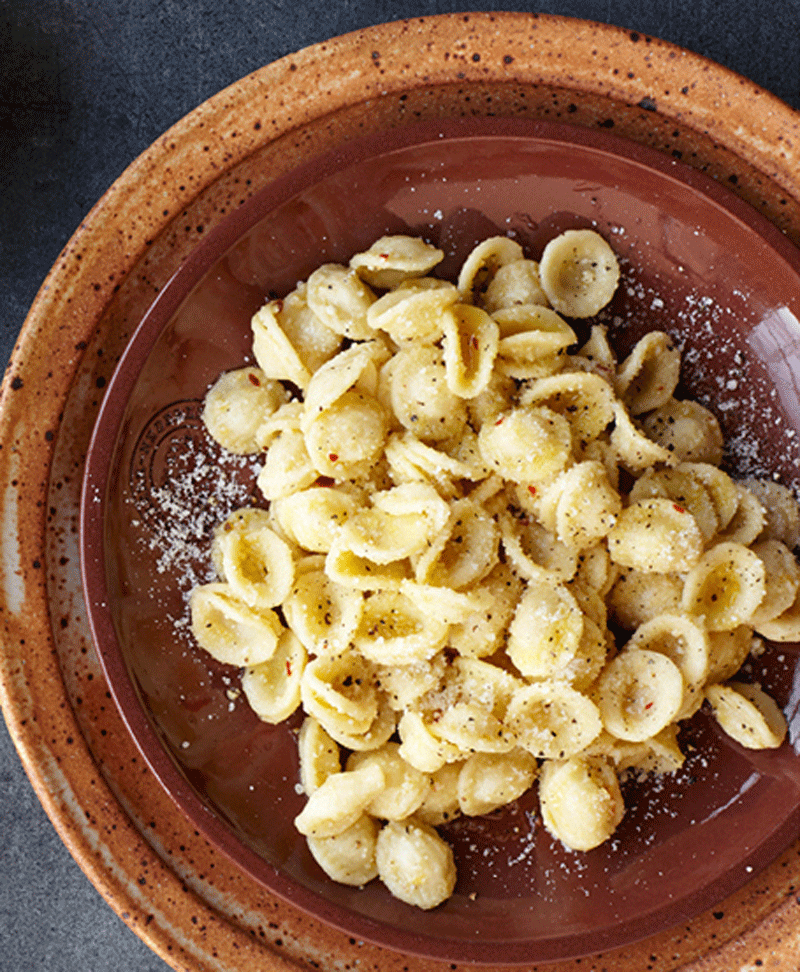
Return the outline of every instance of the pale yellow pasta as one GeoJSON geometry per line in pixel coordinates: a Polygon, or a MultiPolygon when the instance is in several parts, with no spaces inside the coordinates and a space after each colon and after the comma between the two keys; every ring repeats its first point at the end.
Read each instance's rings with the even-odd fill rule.
{"type": "Polygon", "coordinates": [[[306,570],[297,576],[290,592],[283,602],[283,611],[287,624],[295,633],[308,651],[318,655],[342,652],[350,643],[360,623],[363,610],[364,599],[361,591],[337,583],[320,566],[306,570]]]}
{"type": "Polygon", "coordinates": [[[319,475],[310,458],[302,431],[288,429],[283,431],[274,439],[267,452],[264,464],[257,478],[257,485],[266,500],[275,500],[292,494],[313,484],[319,475]]]}
{"type": "Polygon", "coordinates": [[[382,771],[378,765],[370,764],[361,769],[330,774],[310,795],[303,809],[294,821],[299,832],[306,836],[319,837],[331,837],[342,833],[356,823],[372,800],[385,788],[385,779],[382,771]]]}
{"type": "Polygon", "coordinates": [[[430,785],[429,777],[406,762],[399,753],[399,743],[387,742],[378,749],[367,752],[352,753],[346,764],[347,771],[358,770],[370,765],[377,765],[383,773],[385,781],[385,787],[368,805],[366,809],[369,814],[383,820],[401,820],[413,814],[421,804],[430,785]]]}
{"type": "Polygon", "coordinates": [[[753,749],[778,748],[782,743],[787,731],[786,720],[774,700],[757,686],[738,682],[710,685],[705,692],[718,723],[726,733],[746,748],[753,749]]]}
{"type": "Polygon", "coordinates": [[[478,243],[461,266],[457,284],[430,276],[445,251],[413,235],[385,235],[345,264],[325,263],[282,300],[269,300],[250,320],[255,362],[220,377],[205,396],[204,419],[209,433],[226,451],[264,457],[256,481],[267,507],[246,506],[226,516],[211,538],[210,561],[220,581],[195,587],[188,604],[197,645],[219,662],[239,667],[243,695],[259,719],[275,725],[303,713],[297,738],[300,786],[308,801],[295,820],[321,870],[333,880],[356,888],[378,878],[398,899],[421,909],[437,907],[453,893],[456,877],[453,852],[433,829],[457,818],[484,815],[516,801],[537,784],[544,827],[569,848],[586,852],[611,837],[624,814],[620,776],[673,773],[684,764],[679,728],[707,699],[723,730],[747,747],[781,746],[787,725],[776,703],[758,687],[730,681],[768,639],[800,642],[800,568],[792,550],[800,539],[800,507],[791,491],[767,478],[736,482],[722,468],[722,430],[710,408],[676,397],[682,357],[672,335],[657,330],[643,336],[620,363],[608,337],[621,321],[575,323],[609,306],[619,280],[619,261],[595,230],[570,230],[549,241],[538,265],[513,238],[496,236],[478,243]]]}
{"type": "Polygon", "coordinates": [[[552,307],[569,317],[584,318],[593,316],[609,303],[615,292],[619,278],[619,265],[613,250],[603,238],[591,229],[566,230],[545,245],[539,265],[541,285],[552,307]]]}
{"type": "Polygon", "coordinates": [[[204,398],[202,417],[209,434],[228,451],[237,454],[254,454],[261,450],[258,432],[262,422],[287,400],[288,394],[279,382],[267,377],[260,368],[248,367],[225,373],[215,382],[204,398]]]}
{"type": "Polygon", "coordinates": [[[765,594],[748,622],[758,629],[762,623],[772,621],[791,607],[800,590],[800,568],[791,550],[782,541],[775,539],[767,539],[756,543],[750,548],[763,562],[765,569],[765,594]]]}
{"type": "Polygon", "coordinates": [[[660,652],[634,647],[625,650],[608,662],[598,681],[595,694],[603,726],[615,737],[634,742],[643,741],[655,735],[676,719],[684,703],[685,685],[680,669],[670,658],[660,652]]]}
{"type": "Polygon", "coordinates": [[[379,702],[371,668],[367,662],[350,648],[340,654],[333,656],[319,656],[310,661],[304,670],[301,682],[301,696],[305,711],[316,718],[328,732],[336,738],[336,731],[357,735],[368,731],[373,724],[378,711],[379,702]]]}
{"type": "Polygon", "coordinates": [[[445,312],[461,298],[455,285],[445,281],[426,277],[407,281],[380,297],[367,311],[367,321],[372,328],[384,332],[398,344],[411,341],[433,342],[439,339],[443,332],[445,312]]]}
{"type": "Polygon", "coordinates": [[[361,887],[378,876],[376,857],[377,836],[380,828],[379,823],[367,814],[362,814],[346,830],[331,836],[307,836],[307,843],[312,855],[325,873],[335,881],[342,884],[361,887]]]}
{"type": "Polygon", "coordinates": [[[487,465],[506,479],[520,483],[539,483],[551,479],[563,470],[571,459],[572,437],[569,422],[561,415],[544,406],[534,406],[513,409],[500,415],[496,421],[481,428],[478,439],[481,454],[487,465]]]}
{"type": "Polygon", "coordinates": [[[192,632],[198,644],[219,662],[242,667],[270,660],[275,651],[283,628],[278,617],[273,610],[250,607],[237,598],[229,584],[216,582],[195,587],[189,601],[192,632]]]}
{"type": "Polygon", "coordinates": [[[282,603],[291,589],[294,578],[294,563],[291,549],[274,531],[264,526],[253,529],[241,528],[221,532],[217,539],[218,556],[222,575],[229,584],[234,595],[253,608],[272,608],[282,603]]]}
{"type": "Polygon", "coordinates": [[[342,480],[361,477],[368,474],[383,450],[388,430],[386,414],[378,401],[370,395],[351,389],[339,397],[334,404],[313,418],[305,430],[305,443],[311,463],[318,473],[342,480]]]}
{"type": "Polygon", "coordinates": [[[538,263],[529,259],[521,258],[510,263],[506,263],[498,267],[480,299],[480,305],[490,313],[517,305],[547,305],[547,298],[541,286],[538,263]]]}
{"type": "Polygon", "coordinates": [[[741,544],[730,542],[721,542],[708,550],[686,576],[682,598],[683,609],[696,618],[710,631],[732,630],[740,625],[750,621],[766,593],[766,568],[764,562],[751,550],[741,544]]]}
{"type": "Polygon", "coordinates": [[[679,720],[690,718],[703,702],[703,690],[709,671],[709,659],[710,649],[708,635],[704,629],[682,613],[660,614],[636,629],[625,649],[643,649],[662,653],[674,662],[684,679],[684,699],[675,719],[679,720]]]}
{"type": "Polygon", "coordinates": [[[668,334],[660,331],[652,331],[639,340],[629,355],[619,366],[615,383],[616,389],[631,415],[639,415],[666,404],[672,397],[679,380],[681,359],[680,352],[668,334]]]}
{"type": "Polygon", "coordinates": [[[297,710],[301,703],[300,683],[307,660],[307,653],[299,639],[289,630],[284,630],[279,638],[275,652],[269,660],[245,668],[241,680],[242,689],[250,706],[260,719],[271,724],[277,724],[286,720],[297,710]]]}
{"type": "Polygon", "coordinates": [[[283,533],[304,550],[320,553],[327,553],[339,529],[358,509],[358,501],[351,493],[329,487],[311,487],[277,499],[272,503],[272,509],[283,533]]]}
{"type": "Polygon", "coordinates": [[[622,510],[607,537],[609,553],[614,563],[642,572],[671,573],[687,571],[695,565],[703,552],[704,543],[702,534],[693,516],[681,506],[666,498],[651,498],[636,501],[622,510]]]}
{"type": "Polygon", "coordinates": [[[416,818],[424,823],[434,827],[451,821],[460,815],[459,794],[459,777],[464,761],[458,761],[445,764],[435,771],[429,774],[430,784],[422,803],[415,813],[416,818]]]}
{"type": "Polygon", "coordinates": [[[553,681],[545,681],[520,687],[515,693],[509,705],[507,722],[516,739],[518,745],[538,758],[551,759],[562,759],[582,752],[598,735],[603,727],[598,709],[588,696],[566,684],[553,681]]]}
{"type": "Polygon", "coordinates": [[[400,424],[422,441],[434,443],[460,434],[466,423],[467,414],[464,400],[451,389],[447,380],[447,368],[442,350],[433,345],[414,345],[399,350],[388,364],[389,398],[393,415],[400,424]]]}
{"type": "Polygon", "coordinates": [[[723,449],[723,434],[717,418],[709,409],[692,400],[677,400],[673,398],[641,418],[641,425],[646,434],[669,452],[676,461],[706,462],[716,466],[721,465],[723,449]]]}
{"type": "Polygon", "coordinates": [[[772,480],[750,477],[743,480],[742,485],[757,497],[764,509],[765,521],[759,538],[764,540],[773,539],[779,540],[792,550],[800,544],[800,508],[794,495],[788,487],[781,483],[772,480]]]}
{"type": "Polygon", "coordinates": [[[545,827],[557,839],[573,850],[588,851],[598,846],[611,836],[624,815],[624,805],[616,773],[610,764],[604,758],[576,756],[562,761],[548,761],[543,765],[539,779],[540,806],[545,827]]]}
{"type": "Polygon", "coordinates": [[[360,279],[355,270],[336,264],[324,264],[311,274],[306,284],[306,299],[310,308],[321,322],[336,333],[354,340],[367,340],[374,335],[367,322],[367,311],[376,298],[374,292],[360,279]]]}
{"type": "Polygon", "coordinates": [[[304,794],[309,795],[319,788],[328,777],[341,771],[341,756],[338,744],[330,736],[316,719],[310,716],[305,717],[298,733],[298,749],[300,780],[304,794]]]}
{"type": "Polygon", "coordinates": [[[486,291],[497,273],[502,266],[516,262],[524,257],[524,252],[519,243],[507,237],[495,236],[482,241],[471,251],[462,265],[457,284],[463,298],[471,302],[480,303],[481,297],[486,291]]]}
{"type": "Polygon", "coordinates": [[[499,330],[496,321],[482,310],[471,305],[458,303],[452,306],[444,317],[443,336],[443,348],[446,383],[451,392],[463,399],[473,398],[487,387],[498,350],[499,330]]]}
{"type": "Polygon", "coordinates": [[[375,241],[367,250],[354,255],[349,262],[350,267],[371,286],[383,289],[395,288],[406,280],[423,276],[433,269],[444,257],[443,251],[419,238],[401,234],[384,236],[375,241]]]}
{"type": "Polygon", "coordinates": [[[402,822],[393,821],[386,824],[380,832],[377,841],[376,857],[379,877],[394,896],[404,902],[426,910],[434,908],[452,895],[456,879],[456,870],[451,848],[431,827],[419,821],[407,820],[402,822]]]}
{"type": "Polygon", "coordinates": [[[476,753],[468,757],[460,769],[457,781],[458,807],[461,813],[470,816],[487,814],[516,800],[531,787],[537,774],[537,761],[527,750],[517,748],[507,753],[476,753]]]}
{"type": "Polygon", "coordinates": [[[547,377],[531,382],[521,395],[520,399],[525,405],[545,406],[568,419],[576,443],[584,446],[599,436],[615,418],[615,400],[613,388],[608,381],[598,375],[587,372],[568,372],[547,377]]]}
{"type": "Polygon", "coordinates": [[[448,626],[444,621],[423,611],[409,598],[398,591],[377,591],[365,600],[359,626],[352,636],[352,643],[362,656],[377,664],[384,665],[406,665],[428,660],[438,653],[447,640],[448,626]]]}

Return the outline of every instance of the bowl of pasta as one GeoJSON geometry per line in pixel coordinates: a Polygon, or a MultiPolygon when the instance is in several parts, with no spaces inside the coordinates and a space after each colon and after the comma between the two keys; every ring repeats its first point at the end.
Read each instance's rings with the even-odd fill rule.
{"type": "MultiPolygon", "coordinates": [[[[699,90],[688,115],[670,95],[657,105],[633,76],[614,92],[597,64],[578,81],[543,74],[547,44],[566,37],[588,52],[602,43],[631,62],[642,38],[592,24],[523,15],[470,15],[376,28],[335,43],[337,64],[361,65],[351,83],[303,101],[309,80],[332,70],[325,45],[243,81],[180,126],[118,188],[104,233],[153,191],[153,165],[183,165],[163,217],[116,291],[85,289],[91,333],[69,343],[81,362],[64,398],[50,484],[49,594],[68,703],[92,761],[81,780],[90,807],[101,767],[104,806],[117,806],[107,853],[126,857],[130,884],[108,892],[137,930],[175,962],[173,925],[197,929],[232,970],[292,946],[291,962],[322,956],[423,970],[444,962],[512,967],[552,961],[577,970],[584,956],[605,954],[624,970],[668,954],[674,970],[705,958],[729,968],[727,940],[756,957],[764,935],[793,962],[792,885],[798,872],[800,607],[797,348],[800,332],[800,188],[738,134],[707,130],[711,101],[699,90]],[[259,102],[265,79],[285,86],[268,136],[259,102]],[[406,56],[423,32],[430,44],[410,83],[406,56]],[[226,158],[191,180],[201,144],[226,158]],[[381,100],[364,99],[364,65],[380,72],[381,100]],[[432,69],[442,51],[463,51],[456,64],[432,69]],[[463,30],[481,47],[465,60],[463,30]],[[81,575],[59,576],[79,554],[81,575]],[[510,43],[523,30],[531,49],[510,43]]],[[[672,47],[647,41],[671,90],[680,91],[672,47]]],[[[85,283],[84,238],[68,264],[85,283]]],[[[797,122],[772,105],[781,133],[797,122]]]]}

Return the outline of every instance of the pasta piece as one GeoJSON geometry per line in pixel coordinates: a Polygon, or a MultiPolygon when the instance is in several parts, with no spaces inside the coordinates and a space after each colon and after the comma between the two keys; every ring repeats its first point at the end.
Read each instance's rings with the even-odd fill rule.
{"type": "Polygon", "coordinates": [[[380,828],[379,823],[367,814],[363,814],[343,832],[330,836],[323,837],[307,836],[307,843],[312,855],[325,873],[333,880],[339,883],[351,886],[363,886],[378,876],[376,857],[377,836],[380,828]]]}
{"type": "Polygon", "coordinates": [[[773,749],[781,746],[787,731],[786,720],[774,700],[757,686],[738,682],[710,685],[705,692],[717,721],[726,734],[748,749],[773,749]]]}
{"type": "Polygon", "coordinates": [[[432,721],[424,717],[421,711],[412,708],[405,711],[399,721],[398,730],[401,742],[400,752],[404,760],[421,771],[431,773],[440,769],[447,763],[462,758],[459,747],[438,737],[432,730],[432,721]]]}
{"type": "Polygon", "coordinates": [[[621,511],[614,526],[607,535],[609,554],[615,563],[641,572],[680,573],[689,570],[700,558],[704,545],[703,536],[693,516],[682,507],[665,498],[652,498],[635,501],[621,511]]]}
{"type": "Polygon", "coordinates": [[[307,450],[303,434],[298,430],[287,430],[278,435],[268,449],[264,465],[257,478],[257,486],[267,500],[275,500],[287,496],[312,485],[318,477],[318,472],[312,463],[307,450]]]}
{"type": "Polygon", "coordinates": [[[638,628],[627,644],[626,649],[643,649],[662,653],[676,664],[684,680],[684,698],[675,720],[690,718],[703,702],[703,690],[709,671],[709,659],[710,649],[708,636],[701,627],[682,614],[661,614],[638,628]]]}
{"type": "Polygon", "coordinates": [[[380,237],[365,251],[356,254],[350,259],[349,264],[361,278],[371,286],[383,289],[394,289],[409,279],[422,277],[433,269],[444,257],[443,251],[419,238],[406,235],[400,234],[380,237]]]}
{"type": "Polygon", "coordinates": [[[383,509],[375,507],[359,511],[350,517],[337,536],[337,543],[359,556],[381,566],[403,560],[423,551],[439,523],[429,523],[427,519],[410,512],[394,514],[383,509]]]}
{"type": "Polygon", "coordinates": [[[521,687],[513,696],[508,708],[507,723],[516,738],[518,745],[539,759],[563,759],[582,752],[598,735],[603,727],[597,706],[587,696],[565,684],[546,681],[521,687]]]}
{"type": "Polygon", "coordinates": [[[499,310],[520,305],[540,305],[547,306],[547,297],[541,286],[538,263],[532,260],[522,258],[498,267],[479,302],[487,312],[493,314],[499,310]]]}
{"type": "Polygon", "coordinates": [[[427,277],[406,281],[382,296],[367,311],[367,321],[372,328],[385,332],[398,344],[406,342],[435,342],[442,337],[445,314],[460,298],[457,288],[451,283],[434,278],[427,277]]]}
{"type": "Polygon", "coordinates": [[[639,778],[652,773],[660,775],[674,773],[684,765],[685,758],[678,744],[678,727],[676,723],[671,723],[655,736],[641,742],[632,742],[620,740],[603,730],[593,744],[583,754],[592,757],[600,756],[610,760],[620,778],[628,771],[632,771],[639,778]]]}
{"type": "Polygon", "coordinates": [[[482,298],[501,267],[515,262],[524,258],[524,251],[518,243],[508,237],[496,236],[482,241],[470,253],[461,268],[458,279],[458,288],[465,302],[480,304],[482,298]]]}
{"type": "Polygon", "coordinates": [[[669,335],[660,331],[652,331],[637,342],[630,354],[620,366],[616,376],[616,390],[631,415],[637,416],[666,404],[672,397],[679,380],[681,359],[680,352],[673,343],[669,335]]]}
{"type": "Polygon", "coordinates": [[[353,645],[364,657],[377,664],[384,665],[406,665],[428,660],[438,653],[447,640],[449,624],[420,610],[414,602],[398,591],[378,591],[365,600],[360,624],[353,636],[353,645]]]}
{"type": "Polygon", "coordinates": [[[517,748],[507,753],[475,753],[466,760],[460,770],[457,783],[458,808],[464,815],[473,816],[487,814],[516,800],[532,786],[538,770],[535,758],[526,750],[517,748]]]}
{"type": "Polygon", "coordinates": [[[583,634],[584,617],[574,596],[565,585],[530,582],[520,600],[508,631],[507,654],[519,671],[529,678],[566,678],[569,666],[575,657],[583,634]]]}
{"type": "Polygon", "coordinates": [[[305,717],[298,733],[298,748],[300,779],[303,792],[309,796],[330,776],[341,771],[341,756],[338,746],[317,720],[310,716],[305,717]]]}
{"type": "Polygon", "coordinates": [[[729,631],[711,632],[707,633],[709,645],[709,667],[706,678],[707,685],[725,681],[733,677],[743,665],[750,651],[753,638],[753,629],[745,625],[729,631]]]}
{"type": "Polygon", "coordinates": [[[616,256],[607,242],[596,231],[585,229],[566,230],[545,245],[539,265],[541,284],[551,306],[557,311],[569,317],[582,318],[594,316],[611,301],[617,286],[620,272],[616,256]]]}
{"type": "Polygon", "coordinates": [[[376,683],[385,695],[388,703],[394,711],[402,713],[417,706],[425,695],[435,691],[441,686],[447,664],[444,653],[440,653],[422,662],[413,662],[401,665],[378,665],[376,671],[376,683]]]}
{"type": "Polygon", "coordinates": [[[439,837],[434,829],[419,821],[408,820],[401,822],[391,821],[383,827],[378,836],[376,854],[379,877],[395,898],[426,911],[434,908],[451,896],[456,880],[456,871],[452,851],[449,845],[439,837]]]}
{"type": "Polygon", "coordinates": [[[648,436],[671,453],[672,457],[678,461],[704,462],[717,466],[721,465],[723,450],[723,434],[717,418],[711,411],[697,402],[689,400],[678,400],[674,399],[655,409],[642,418],[642,427],[648,436]]]}
{"type": "Polygon", "coordinates": [[[288,339],[298,358],[307,372],[312,375],[330,358],[337,353],[342,343],[342,337],[320,320],[307,304],[307,283],[300,282],[293,291],[281,300],[275,301],[276,317],[281,329],[288,339]]]}
{"type": "Polygon", "coordinates": [[[709,491],[700,479],[694,476],[682,464],[673,468],[653,470],[646,470],[635,482],[630,492],[630,500],[636,500],[658,496],[670,499],[680,508],[687,510],[693,517],[706,542],[716,534],[720,524],[715,505],[709,491]]]}
{"type": "Polygon", "coordinates": [[[307,570],[297,576],[291,591],[283,602],[283,611],[287,624],[295,633],[308,651],[314,654],[333,654],[343,651],[350,643],[359,625],[364,607],[363,594],[358,590],[337,583],[318,566],[307,570]]]}
{"type": "Polygon", "coordinates": [[[358,509],[358,502],[353,495],[342,490],[329,487],[312,487],[278,499],[271,506],[282,532],[294,543],[308,551],[327,554],[340,528],[358,509]]]}
{"type": "Polygon", "coordinates": [[[316,718],[334,739],[338,731],[354,735],[367,732],[372,726],[378,711],[378,698],[370,665],[351,649],[333,657],[320,656],[312,660],[305,668],[301,682],[301,697],[306,712],[316,718]]]}
{"type": "Polygon", "coordinates": [[[246,668],[241,679],[242,689],[252,709],[261,720],[273,724],[278,724],[286,720],[297,710],[301,702],[300,682],[307,660],[305,648],[293,632],[286,630],[279,637],[276,650],[269,660],[246,668]]]}
{"type": "Polygon", "coordinates": [[[482,426],[478,439],[481,456],[490,468],[495,470],[506,479],[520,483],[537,483],[550,480],[563,470],[571,459],[572,436],[569,422],[562,416],[544,406],[514,408],[503,414],[493,424],[482,426]]]}
{"type": "Polygon", "coordinates": [[[308,454],[317,472],[332,477],[337,480],[354,479],[368,475],[384,448],[388,431],[387,419],[384,410],[375,398],[352,388],[339,397],[336,402],[312,420],[305,431],[305,441],[308,454]]]}
{"type": "Polygon", "coordinates": [[[261,449],[258,432],[263,421],[277,410],[288,398],[288,394],[280,383],[267,377],[261,369],[252,366],[223,373],[205,395],[202,414],[202,420],[213,439],[229,452],[242,455],[258,453],[261,449]]]}
{"type": "Polygon", "coordinates": [[[578,564],[578,551],[565,545],[543,526],[533,520],[515,518],[508,514],[500,514],[499,520],[504,551],[518,573],[526,580],[543,582],[554,581],[569,581],[575,574],[578,564]]]}
{"type": "Polygon", "coordinates": [[[251,318],[252,344],[253,355],[261,370],[268,378],[278,380],[288,380],[300,388],[305,388],[310,379],[310,371],[303,362],[291,341],[280,325],[278,316],[283,306],[280,301],[271,301],[260,308],[251,318]]]}
{"type": "Polygon", "coordinates": [[[499,337],[498,354],[500,358],[513,362],[528,364],[546,359],[564,350],[577,340],[575,332],[562,317],[547,307],[536,304],[518,304],[495,311],[492,316],[499,326],[499,337]]]}
{"type": "Polygon", "coordinates": [[[230,585],[233,595],[254,608],[272,608],[282,603],[292,588],[294,577],[294,564],[291,549],[276,533],[266,526],[249,529],[245,527],[221,531],[218,535],[217,547],[221,573],[230,585]]]}
{"type": "Polygon", "coordinates": [[[791,551],[782,541],[775,539],[768,539],[756,543],[750,548],[763,562],[765,569],[765,594],[759,605],[751,616],[748,622],[757,628],[762,624],[773,620],[790,608],[800,591],[800,567],[791,551]]]}
{"type": "Polygon", "coordinates": [[[713,504],[718,524],[718,529],[723,530],[728,527],[736,512],[739,505],[739,494],[735,483],[728,474],[709,463],[683,462],[677,467],[679,471],[687,473],[696,481],[700,482],[706,489],[713,504]]]}
{"type": "Polygon", "coordinates": [[[348,349],[340,352],[315,371],[305,390],[302,429],[307,431],[314,419],[321,415],[357,384],[370,365],[382,365],[389,355],[381,341],[367,341],[351,345],[348,349]]]}
{"type": "Polygon", "coordinates": [[[795,642],[800,641],[800,592],[790,606],[778,616],[768,621],[758,622],[757,629],[760,634],[772,641],[779,642],[795,642]]]}
{"type": "Polygon", "coordinates": [[[304,835],[319,838],[335,836],[344,832],[360,818],[369,804],[385,788],[385,779],[379,765],[371,764],[362,769],[331,774],[309,797],[304,808],[294,821],[297,830],[304,835]]]}
{"type": "Polygon", "coordinates": [[[278,617],[273,610],[252,608],[238,600],[227,583],[211,583],[195,587],[190,596],[189,602],[192,632],[198,644],[216,660],[222,663],[242,667],[268,661],[276,650],[279,637],[283,629],[278,617]]]}
{"type": "Polygon", "coordinates": [[[507,626],[513,614],[523,586],[520,579],[508,565],[499,563],[482,583],[464,596],[485,597],[486,603],[458,621],[451,621],[448,639],[449,646],[465,657],[479,658],[491,655],[501,647],[507,626]]]}
{"type": "Polygon", "coordinates": [[[743,480],[741,485],[758,499],[764,510],[765,522],[759,538],[765,540],[775,539],[781,541],[790,549],[794,549],[800,542],[800,508],[794,495],[788,487],[781,483],[770,480],[750,477],[743,480]]]}
{"type": "Polygon", "coordinates": [[[378,749],[388,742],[395,732],[397,723],[396,714],[379,693],[378,698],[378,710],[375,717],[370,725],[365,731],[357,733],[351,731],[342,722],[335,719],[329,719],[326,728],[330,735],[343,748],[353,752],[369,751],[378,749]]]}
{"type": "Polygon", "coordinates": [[[373,291],[360,279],[355,270],[336,264],[323,264],[309,276],[306,285],[306,298],[309,307],[320,321],[335,333],[356,341],[368,340],[375,335],[367,322],[367,311],[377,298],[373,291]]]}
{"type": "Polygon", "coordinates": [[[588,851],[600,845],[613,834],[623,817],[625,809],[616,773],[604,758],[577,756],[564,761],[547,761],[542,768],[539,780],[540,805],[544,824],[551,835],[573,850],[588,851]]]}
{"type": "Polygon", "coordinates": [[[416,818],[432,827],[447,823],[460,815],[459,794],[459,778],[464,762],[459,761],[446,764],[429,775],[430,784],[424,800],[416,812],[416,818]]]}
{"type": "Polygon", "coordinates": [[[596,698],[603,726],[616,738],[634,742],[641,742],[655,735],[676,719],[684,703],[685,686],[683,676],[675,663],[664,654],[644,648],[627,648],[609,662],[598,680],[596,698]]]}
{"type": "Polygon", "coordinates": [[[450,521],[416,562],[415,577],[418,583],[446,586],[457,591],[480,581],[487,576],[498,562],[499,530],[494,519],[470,499],[466,498],[451,503],[450,521]]]}
{"type": "Polygon", "coordinates": [[[380,748],[369,752],[352,753],[346,764],[347,771],[357,770],[369,765],[377,765],[384,774],[385,788],[367,805],[367,812],[374,817],[384,820],[402,820],[414,813],[422,802],[430,785],[429,777],[406,762],[399,753],[399,743],[388,742],[380,748]]]}
{"type": "Polygon", "coordinates": [[[583,551],[605,537],[614,525],[622,507],[620,495],[612,486],[602,463],[595,461],[583,461],[574,465],[564,472],[549,489],[557,499],[554,511],[554,532],[560,541],[569,547],[583,551]]]}
{"type": "Polygon", "coordinates": [[[403,427],[425,442],[433,443],[448,439],[461,433],[466,423],[467,414],[464,400],[451,389],[447,377],[447,368],[442,351],[434,345],[414,346],[397,352],[391,360],[389,376],[389,399],[393,414],[403,427]]]}
{"type": "Polygon", "coordinates": [[[615,401],[613,406],[614,424],[610,438],[618,463],[629,471],[636,474],[658,463],[671,464],[673,460],[671,443],[663,444],[651,437],[635,426],[625,406],[619,401],[615,401]]]}
{"type": "Polygon", "coordinates": [[[608,604],[614,618],[624,629],[633,630],[659,615],[673,613],[680,609],[683,585],[681,577],[676,574],[661,574],[624,569],[620,573],[609,594],[608,604]]]}
{"type": "Polygon", "coordinates": [[[716,545],[704,554],[697,564],[687,573],[682,598],[682,606],[685,611],[700,621],[709,631],[720,631],[731,630],[749,621],[764,598],[766,590],[766,569],[764,563],[754,552],[740,544],[725,542],[716,545]]]}
{"type": "Polygon", "coordinates": [[[250,532],[270,527],[271,522],[270,511],[257,507],[243,507],[232,512],[215,528],[211,548],[211,561],[220,579],[227,582],[222,554],[221,543],[226,534],[234,530],[250,532]]]}
{"type": "Polygon", "coordinates": [[[487,387],[498,349],[499,329],[495,320],[479,308],[466,304],[454,304],[444,317],[443,345],[446,381],[451,392],[464,400],[473,398],[487,387]]]}
{"type": "Polygon", "coordinates": [[[599,436],[615,418],[615,399],[613,389],[607,381],[595,374],[579,372],[569,372],[548,377],[532,382],[525,390],[520,399],[523,405],[545,406],[568,419],[574,434],[574,442],[584,447],[599,436]]]}
{"type": "Polygon", "coordinates": [[[740,483],[733,483],[737,499],[737,506],[735,512],[723,531],[718,535],[717,540],[722,541],[736,542],[748,546],[761,536],[766,522],[766,512],[764,506],[753,492],[740,483]]]}

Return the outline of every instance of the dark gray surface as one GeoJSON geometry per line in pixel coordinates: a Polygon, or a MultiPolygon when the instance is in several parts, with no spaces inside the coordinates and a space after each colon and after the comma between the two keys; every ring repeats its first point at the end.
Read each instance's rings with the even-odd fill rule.
{"type": "MultiPolygon", "coordinates": [[[[298,48],[366,25],[413,16],[471,9],[527,9],[604,21],[668,40],[703,54],[744,75],[800,109],[800,0],[720,2],[716,0],[592,0],[535,4],[338,0],[319,5],[293,0],[0,0],[0,338],[5,362],[45,274],[84,215],[125,167],[169,126],[215,92],[258,67],[298,48]]],[[[163,972],[168,968],[115,917],[64,849],[30,787],[4,725],[0,721],[0,971],[5,972],[121,972],[163,972]]]]}

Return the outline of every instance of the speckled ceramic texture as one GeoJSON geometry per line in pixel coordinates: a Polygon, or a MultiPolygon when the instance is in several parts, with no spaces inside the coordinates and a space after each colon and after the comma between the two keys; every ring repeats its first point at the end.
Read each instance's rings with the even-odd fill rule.
{"type": "MultiPolygon", "coordinates": [[[[143,312],[199,240],[241,201],[312,156],[359,135],[426,118],[489,114],[547,118],[605,130],[647,144],[708,173],[763,213],[795,241],[800,240],[800,118],[765,91],[709,62],[642,35],[566,19],[508,14],[472,14],[423,19],[375,28],[319,45],[264,68],[213,98],[169,132],[126,172],[94,209],[56,263],[30,313],[3,385],[0,415],[0,465],[3,477],[2,701],[11,732],[42,802],[79,863],[122,918],[176,969],[211,970],[347,969],[413,970],[454,968],[449,964],[410,958],[349,937],[274,898],[209,844],[179,815],[142,760],[111,699],[89,636],[78,572],[77,518],[84,457],[105,385],[143,312]]],[[[549,967],[567,972],[643,970],[709,972],[763,966],[788,972],[796,970],[800,944],[800,846],[796,844],[751,883],[690,923],[625,949],[549,967]]]]}

